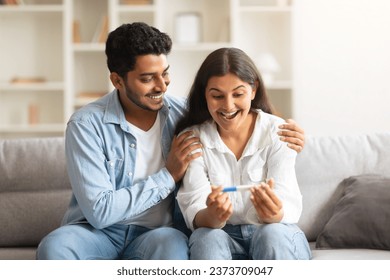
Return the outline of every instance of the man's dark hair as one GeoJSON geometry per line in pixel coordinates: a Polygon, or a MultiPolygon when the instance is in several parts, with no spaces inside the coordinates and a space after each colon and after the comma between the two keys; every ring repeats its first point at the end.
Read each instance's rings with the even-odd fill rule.
{"type": "Polygon", "coordinates": [[[109,33],[106,43],[106,47],[105,51],[107,58],[107,65],[110,72],[115,72],[122,77],[125,78],[126,73],[133,70],[135,66],[137,56],[151,54],[158,55],[163,54],[167,55],[170,53],[172,45],[172,39],[166,34],[153,27],[141,22],[135,22],[130,24],[124,24],[109,33]]]}

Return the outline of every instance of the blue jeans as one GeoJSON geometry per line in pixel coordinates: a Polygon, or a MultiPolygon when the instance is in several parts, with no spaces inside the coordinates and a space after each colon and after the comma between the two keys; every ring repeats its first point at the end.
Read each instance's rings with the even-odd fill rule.
{"type": "Polygon", "coordinates": [[[242,259],[271,260],[297,260],[295,259],[307,260],[311,258],[311,251],[307,240],[304,234],[297,225],[293,224],[272,223],[274,224],[252,225],[227,225],[222,229],[200,228],[196,229],[192,234],[189,241],[190,251],[190,259],[196,259],[201,260],[210,259],[219,260],[242,259]]]}
{"type": "Polygon", "coordinates": [[[37,251],[37,259],[51,259],[56,260],[65,259],[69,260],[80,259],[87,260],[98,259],[111,260],[115,259],[138,260],[188,259],[189,255],[188,242],[187,236],[178,230],[173,228],[165,227],[154,229],[150,229],[133,225],[115,225],[99,230],[94,228],[88,224],[75,224],[63,226],[52,232],[43,239],[40,244],[37,251]]]}

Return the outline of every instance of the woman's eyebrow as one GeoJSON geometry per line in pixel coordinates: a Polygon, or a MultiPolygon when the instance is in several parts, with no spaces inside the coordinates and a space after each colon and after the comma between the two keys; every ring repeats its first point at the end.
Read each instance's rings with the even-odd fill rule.
{"type": "MultiPolygon", "coordinates": [[[[245,88],[245,86],[244,85],[241,85],[237,86],[238,87],[232,89],[232,91],[236,90],[242,87],[245,88]]],[[[222,92],[220,89],[216,88],[210,88],[209,91],[214,90],[220,92],[222,92]]]]}

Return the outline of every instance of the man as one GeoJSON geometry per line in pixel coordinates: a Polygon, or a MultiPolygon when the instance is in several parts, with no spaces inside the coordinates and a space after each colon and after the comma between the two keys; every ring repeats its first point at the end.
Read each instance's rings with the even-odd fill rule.
{"type": "MultiPolygon", "coordinates": [[[[200,141],[189,132],[176,137],[174,132],[177,121],[183,116],[186,101],[165,94],[170,81],[167,56],[170,52],[172,43],[170,37],[156,29],[143,23],[133,23],[120,26],[109,34],[106,44],[107,65],[110,71],[110,79],[115,88],[113,92],[77,111],[68,122],[65,145],[68,171],[73,193],[69,208],[64,217],[62,226],[51,233],[42,240],[38,248],[37,259],[188,259],[188,236],[176,228],[184,228],[178,208],[174,207],[174,195],[177,184],[182,178],[190,161],[200,156],[201,152],[194,152],[201,147],[200,141]]],[[[293,123],[287,124],[285,128],[290,130],[281,132],[295,150],[302,148],[304,143],[303,131],[293,123]]]]}

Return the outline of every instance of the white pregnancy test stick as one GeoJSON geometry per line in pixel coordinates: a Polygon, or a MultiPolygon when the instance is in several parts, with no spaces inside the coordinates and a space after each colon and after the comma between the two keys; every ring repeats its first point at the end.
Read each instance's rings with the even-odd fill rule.
{"type": "Polygon", "coordinates": [[[234,186],[226,187],[221,191],[224,192],[230,192],[241,191],[245,191],[249,190],[253,187],[255,186],[253,185],[237,185],[239,186],[234,186]]]}

